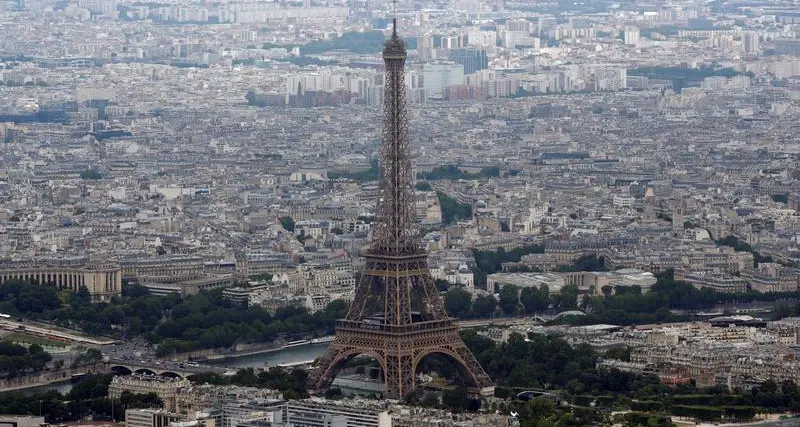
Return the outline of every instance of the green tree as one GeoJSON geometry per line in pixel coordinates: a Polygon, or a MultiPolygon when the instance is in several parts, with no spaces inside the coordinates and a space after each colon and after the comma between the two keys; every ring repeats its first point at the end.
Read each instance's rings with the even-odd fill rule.
{"type": "Polygon", "coordinates": [[[337,400],[342,398],[343,397],[343,393],[341,389],[336,387],[335,387],[328,389],[325,394],[325,397],[328,399],[337,400]]]}
{"type": "Polygon", "coordinates": [[[627,362],[630,361],[630,347],[618,347],[607,350],[603,356],[603,357],[609,359],[615,359],[625,361],[627,362]]]}
{"type": "Polygon", "coordinates": [[[79,382],[73,385],[66,397],[68,400],[82,400],[105,397],[108,393],[108,387],[114,375],[106,374],[97,374],[95,375],[87,375],[81,378],[79,382]]]}
{"type": "Polygon", "coordinates": [[[37,344],[33,344],[26,348],[23,346],[6,341],[0,341],[0,377],[11,378],[39,372],[45,369],[47,364],[53,359],[50,354],[43,351],[42,347],[37,344]]]}
{"type": "Polygon", "coordinates": [[[123,391],[120,396],[120,402],[124,408],[163,408],[163,401],[159,398],[157,394],[153,392],[145,394],[138,394],[127,391],[123,391]]]}
{"type": "Polygon", "coordinates": [[[503,263],[512,262],[519,262],[524,255],[544,252],[544,246],[540,245],[528,245],[508,251],[501,247],[494,251],[480,251],[474,250],[473,253],[476,263],[476,267],[474,273],[476,287],[486,287],[486,275],[501,271],[503,263]]]}
{"type": "Polygon", "coordinates": [[[415,184],[415,189],[419,191],[432,191],[432,188],[429,182],[421,181],[415,184]]]}
{"type": "Polygon", "coordinates": [[[328,173],[328,179],[349,179],[358,182],[378,181],[380,171],[378,161],[377,159],[373,159],[369,169],[365,171],[353,172],[332,172],[328,173]]]}
{"type": "Polygon", "coordinates": [[[77,292],[72,293],[70,297],[70,304],[74,308],[78,308],[82,306],[86,306],[91,304],[91,295],[87,287],[82,285],[77,292]]]}
{"type": "Polygon", "coordinates": [[[533,314],[548,309],[550,304],[549,291],[545,285],[544,289],[540,289],[533,287],[527,287],[523,289],[520,294],[520,302],[523,306],[527,314],[533,314]]]}
{"type": "Polygon", "coordinates": [[[76,367],[80,366],[91,365],[101,362],[103,358],[102,352],[95,348],[89,348],[83,353],[79,355],[74,359],[72,363],[72,367],[76,367]]]}
{"type": "Polygon", "coordinates": [[[483,318],[491,317],[491,315],[495,312],[497,305],[497,301],[494,297],[490,295],[491,296],[479,296],[473,301],[472,305],[472,309],[476,317],[483,318]]]}
{"type": "Polygon", "coordinates": [[[519,293],[517,286],[513,285],[506,285],[501,288],[499,298],[499,304],[501,308],[506,315],[514,315],[517,313],[519,304],[518,291],[519,293]]]}
{"type": "Polygon", "coordinates": [[[425,393],[421,402],[422,406],[432,408],[438,407],[440,403],[440,400],[438,396],[434,393],[425,393]]]}
{"type": "Polygon", "coordinates": [[[561,288],[560,294],[555,295],[553,299],[553,306],[560,311],[577,310],[577,301],[579,294],[579,290],[576,285],[568,285],[561,288]]]}
{"type": "Polygon", "coordinates": [[[442,394],[442,405],[446,408],[454,412],[462,412],[468,410],[470,403],[466,388],[462,387],[456,387],[458,388],[445,390],[442,394]]]}
{"type": "Polygon", "coordinates": [[[576,379],[572,379],[567,382],[565,389],[568,393],[573,395],[577,395],[582,393],[585,389],[584,384],[580,380],[576,379]]]}
{"type": "Polygon", "coordinates": [[[544,424],[543,421],[550,419],[556,416],[557,414],[555,403],[550,399],[543,397],[538,397],[529,401],[525,407],[525,411],[521,414],[527,421],[532,421],[534,426],[555,425],[557,424],[544,424]]]}
{"type": "Polygon", "coordinates": [[[472,305],[472,296],[470,293],[459,287],[452,287],[445,295],[444,301],[445,309],[451,316],[458,317],[463,317],[469,313],[472,305]]]}
{"type": "Polygon", "coordinates": [[[446,280],[440,279],[435,279],[435,283],[436,287],[439,292],[447,292],[450,288],[452,286],[451,283],[446,280]]]}
{"type": "Polygon", "coordinates": [[[85,180],[99,180],[103,178],[103,175],[95,170],[91,169],[87,169],[81,173],[80,177],[85,180]]]}
{"type": "Polygon", "coordinates": [[[293,219],[289,216],[284,216],[279,219],[279,220],[281,224],[284,229],[290,232],[294,232],[295,227],[295,223],[293,219]]]}
{"type": "Polygon", "coordinates": [[[437,196],[439,200],[443,223],[448,224],[452,224],[459,220],[467,220],[472,218],[472,205],[459,203],[456,199],[449,196],[441,192],[437,192],[437,196]]]}

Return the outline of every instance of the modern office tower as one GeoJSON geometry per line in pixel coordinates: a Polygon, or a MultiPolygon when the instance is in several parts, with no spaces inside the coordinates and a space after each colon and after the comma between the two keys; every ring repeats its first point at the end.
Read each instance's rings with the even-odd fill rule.
{"type": "MultiPolygon", "coordinates": [[[[471,29],[467,34],[467,41],[469,46],[483,48],[494,48],[497,44],[497,33],[494,31],[487,31],[475,29],[471,29]]],[[[462,44],[462,46],[466,46],[466,44],[462,44]]]]}
{"type": "Polygon", "coordinates": [[[760,45],[759,34],[755,32],[747,32],[742,35],[743,46],[745,53],[759,53],[760,49],[760,45]]]}
{"type": "Polygon", "coordinates": [[[531,32],[531,24],[529,20],[523,19],[514,19],[512,20],[508,20],[506,24],[506,29],[509,31],[515,31],[529,33],[531,32]]]}
{"type": "Polygon", "coordinates": [[[488,68],[488,57],[485,49],[467,48],[459,48],[455,49],[451,49],[448,53],[448,59],[463,66],[463,70],[464,74],[472,74],[478,71],[483,70],[488,68]]]}
{"type": "Polygon", "coordinates": [[[427,99],[439,99],[443,98],[445,89],[450,86],[460,85],[464,84],[464,70],[462,65],[449,62],[444,62],[440,63],[425,64],[422,71],[423,77],[422,79],[427,99]]]}
{"type": "Polygon", "coordinates": [[[429,35],[422,35],[417,38],[417,54],[419,59],[424,61],[429,60],[434,58],[434,44],[433,37],[429,35]]]}
{"type": "Polygon", "coordinates": [[[456,36],[448,36],[444,37],[441,37],[441,47],[445,49],[452,49],[457,48],[462,46],[462,41],[460,37],[456,36]]]}
{"type": "Polygon", "coordinates": [[[774,49],[776,55],[783,55],[800,56],[800,40],[794,39],[776,39],[774,42],[774,49]]]}
{"type": "Polygon", "coordinates": [[[640,30],[636,27],[626,27],[624,31],[624,45],[636,46],[639,44],[640,34],[640,30]]]}
{"type": "Polygon", "coordinates": [[[319,393],[330,387],[336,374],[349,359],[362,354],[373,356],[382,368],[384,380],[384,398],[400,400],[416,388],[417,382],[416,371],[421,361],[430,354],[444,355],[460,366],[466,381],[474,392],[490,396],[494,391],[493,383],[462,340],[457,323],[448,316],[427,264],[427,254],[420,244],[415,218],[414,195],[407,120],[404,68],[407,56],[405,45],[397,35],[395,18],[392,37],[384,44],[383,57],[385,63],[383,145],[381,149],[382,164],[378,210],[378,221],[371,246],[364,256],[365,263],[355,296],[345,319],[337,321],[335,339],[319,361],[311,378],[311,385],[319,393]]]}

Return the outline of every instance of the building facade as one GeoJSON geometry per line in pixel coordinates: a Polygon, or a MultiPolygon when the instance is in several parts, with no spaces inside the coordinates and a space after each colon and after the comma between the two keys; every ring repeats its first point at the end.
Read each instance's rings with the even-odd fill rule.
{"type": "Polygon", "coordinates": [[[155,393],[163,401],[165,410],[174,412],[177,406],[176,401],[179,391],[183,388],[187,387],[191,384],[187,379],[179,378],[174,378],[152,375],[145,375],[133,374],[126,376],[115,376],[109,385],[108,390],[108,396],[112,399],[119,399],[123,392],[127,391],[136,394],[142,394],[155,393]]]}
{"type": "Polygon", "coordinates": [[[122,282],[122,273],[119,265],[109,264],[95,264],[63,265],[31,262],[16,262],[0,263],[0,283],[5,283],[12,280],[20,280],[43,285],[51,284],[63,289],[77,291],[82,287],[86,287],[92,297],[92,302],[109,302],[113,297],[121,294],[122,282]]]}

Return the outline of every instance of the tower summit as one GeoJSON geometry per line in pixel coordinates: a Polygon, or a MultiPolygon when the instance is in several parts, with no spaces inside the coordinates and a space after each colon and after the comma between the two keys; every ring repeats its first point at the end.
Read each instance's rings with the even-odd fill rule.
{"type": "Polygon", "coordinates": [[[463,342],[455,319],[449,318],[427,265],[427,254],[419,243],[414,211],[414,193],[408,134],[404,67],[407,56],[405,44],[397,35],[397,21],[394,17],[392,37],[385,42],[383,53],[385,68],[383,117],[383,138],[381,150],[380,198],[377,208],[378,221],[373,234],[373,241],[365,256],[365,264],[346,318],[337,321],[335,339],[318,362],[311,379],[311,387],[319,392],[329,388],[336,374],[348,360],[359,355],[371,356],[380,364],[385,382],[384,398],[401,399],[415,389],[418,369],[423,358],[433,354],[443,355],[459,367],[460,380],[474,392],[486,395],[494,393],[493,383],[463,342]]]}

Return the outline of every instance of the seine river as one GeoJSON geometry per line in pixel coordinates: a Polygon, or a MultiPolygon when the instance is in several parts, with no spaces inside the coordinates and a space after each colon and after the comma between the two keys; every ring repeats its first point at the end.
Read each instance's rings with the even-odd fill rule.
{"type": "Polygon", "coordinates": [[[221,361],[213,362],[214,365],[239,368],[254,367],[263,367],[294,363],[309,362],[322,355],[330,343],[318,343],[289,348],[278,351],[243,357],[221,361]]]}
{"type": "Polygon", "coordinates": [[[60,392],[62,394],[67,394],[71,390],[73,385],[70,380],[66,381],[39,386],[27,388],[19,390],[19,392],[27,396],[31,395],[38,392],[43,392],[53,390],[60,392]]]}
{"type": "MultiPolygon", "coordinates": [[[[300,346],[267,353],[224,360],[217,361],[210,364],[218,366],[223,366],[233,368],[260,367],[264,367],[312,361],[323,354],[329,343],[319,343],[300,346]]],[[[68,393],[72,387],[72,383],[68,381],[48,385],[24,389],[22,392],[29,395],[37,392],[41,392],[49,390],[56,390],[63,394],[68,393]]]]}

